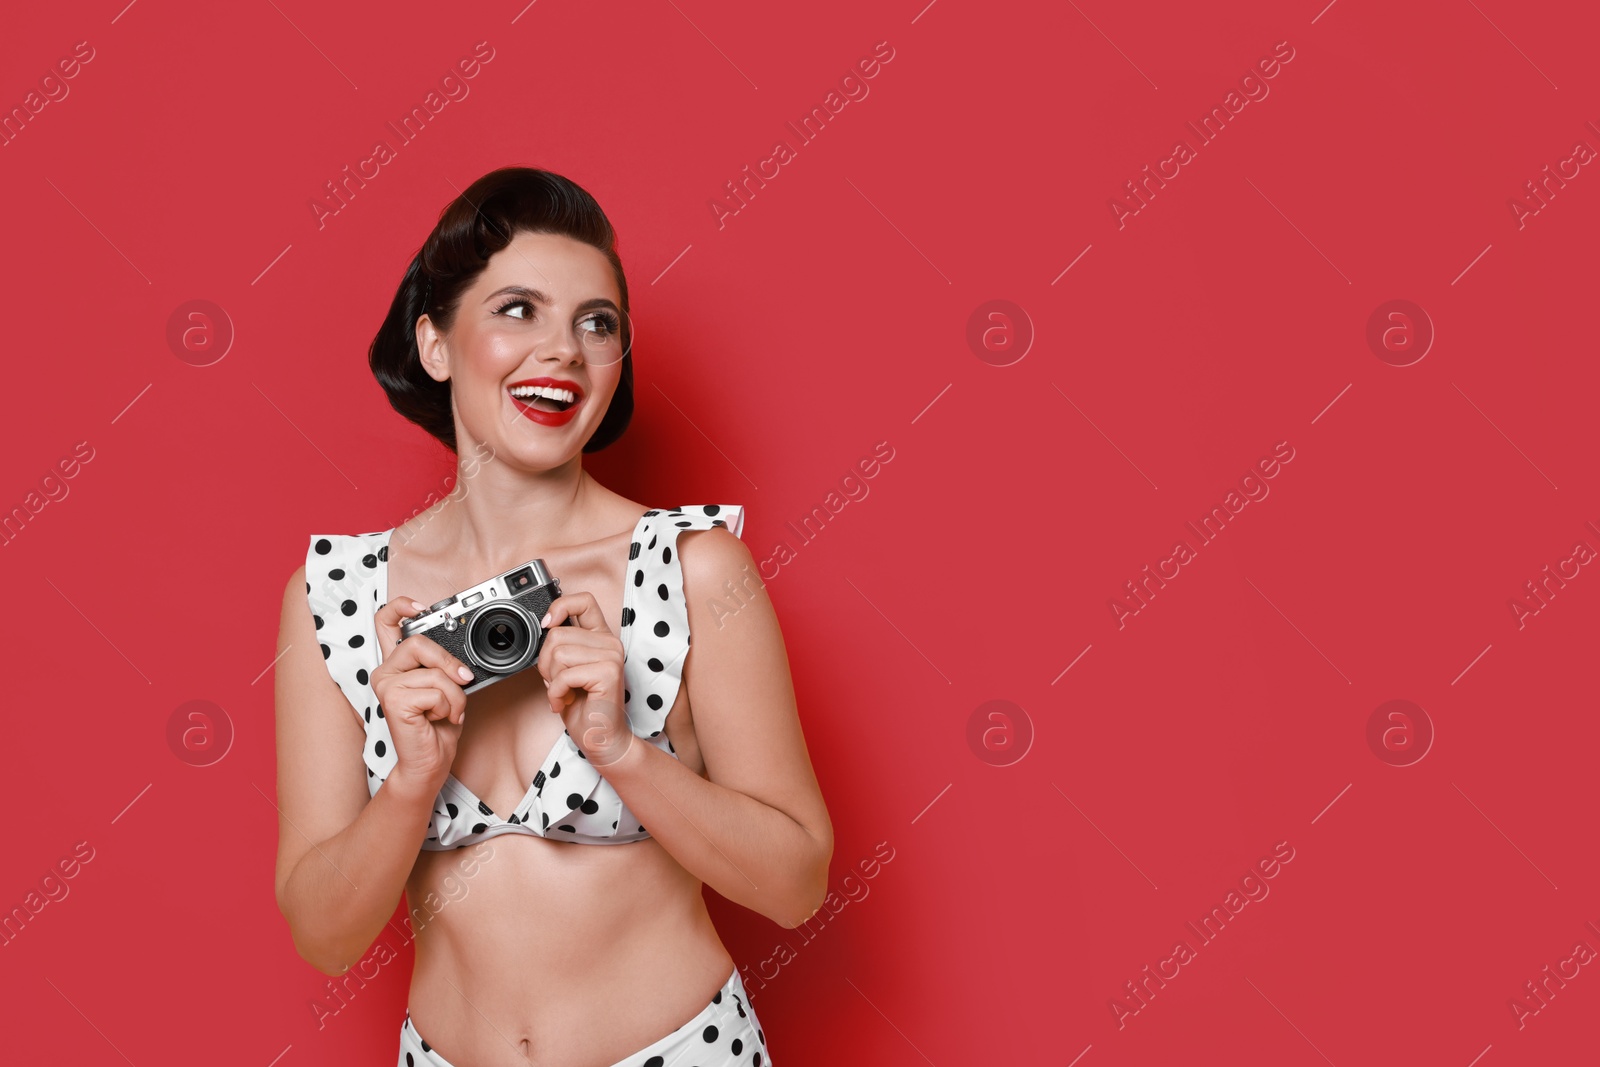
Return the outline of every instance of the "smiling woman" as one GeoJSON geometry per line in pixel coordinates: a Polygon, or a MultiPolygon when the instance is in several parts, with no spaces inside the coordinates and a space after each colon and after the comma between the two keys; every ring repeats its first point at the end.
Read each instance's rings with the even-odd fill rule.
{"type": "MultiPolygon", "coordinates": [[[[600,423],[583,446],[583,452],[600,451],[622,435],[633,411],[633,373],[627,284],[610,223],[586,191],[559,176],[526,168],[505,168],[480,178],[478,182],[444,212],[433,234],[411,262],[369,353],[369,364],[395,410],[456,451],[451,385],[424,366],[421,346],[450,332],[460,311],[464,291],[485,272],[487,253],[498,253],[499,273],[512,280],[525,274],[545,284],[523,246],[531,243],[553,249],[549,254],[570,259],[575,253],[592,268],[594,259],[602,256],[613,278],[604,286],[617,296],[594,296],[578,301],[585,365],[596,368],[620,365],[615,391],[600,423]],[[587,248],[554,250],[556,236],[587,248]]],[[[478,325],[509,336],[546,329],[539,311],[548,313],[549,295],[532,285],[513,280],[483,293],[470,310],[478,325]]],[[[539,376],[506,385],[540,384],[539,376]]]]}
{"type": "Polygon", "coordinates": [[[440,502],[391,531],[309,535],[305,566],[290,576],[282,606],[276,690],[280,831],[275,893],[299,954],[327,975],[342,975],[381,936],[403,891],[412,910],[447,889],[454,850],[497,837],[495,857],[464,896],[420,928],[398,1063],[409,1066],[560,1064],[572,1067],[771,1064],[766,1035],[702,899],[703,885],[789,929],[814,916],[825,898],[833,830],[805,746],[781,631],[770,601],[758,594],[724,627],[705,606],[728,581],[753,567],[737,503],[651,507],[614,494],[583,471],[582,456],[617,440],[632,417],[633,389],[628,289],[610,224],[590,195],[566,178],[525,167],[490,172],[449,205],[408,267],[367,357],[393,408],[450,448],[475,491],[440,502]],[[545,617],[515,622],[516,593],[493,606],[506,642],[530,649],[509,668],[454,642],[468,665],[422,631],[402,637],[402,622],[462,601],[538,561],[560,585],[545,617]]]}

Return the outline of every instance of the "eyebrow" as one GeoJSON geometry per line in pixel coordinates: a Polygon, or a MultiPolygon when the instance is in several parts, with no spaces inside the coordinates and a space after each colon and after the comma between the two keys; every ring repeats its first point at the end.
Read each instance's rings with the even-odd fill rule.
{"type": "MultiPolygon", "coordinates": [[[[546,295],[538,290],[519,285],[509,285],[495,291],[485,296],[484,303],[488,303],[500,295],[514,294],[526,297],[530,302],[540,305],[547,305],[551,302],[546,295]]],[[[601,297],[588,299],[577,306],[576,311],[580,312],[599,307],[609,308],[614,311],[619,311],[616,304],[608,298],[601,297]]]]}

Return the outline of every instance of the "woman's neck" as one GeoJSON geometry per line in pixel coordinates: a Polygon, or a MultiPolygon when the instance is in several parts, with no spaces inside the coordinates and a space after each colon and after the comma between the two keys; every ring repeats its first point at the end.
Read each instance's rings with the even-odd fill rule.
{"type": "Polygon", "coordinates": [[[458,461],[456,484],[446,497],[395,532],[399,540],[421,556],[449,553],[455,562],[482,573],[508,568],[547,549],[582,543],[606,534],[594,526],[609,493],[583,470],[578,456],[561,467],[539,472],[520,470],[501,460],[458,461]]]}

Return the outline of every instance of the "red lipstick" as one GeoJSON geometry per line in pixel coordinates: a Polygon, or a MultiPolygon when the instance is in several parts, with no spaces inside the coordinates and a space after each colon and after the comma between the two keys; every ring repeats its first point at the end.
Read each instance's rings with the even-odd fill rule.
{"type": "Polygon", "coordinates": [[[576,382],[548,377],[537,377],[514,382],[507,385],[507,390],[524,386],[539,386],[570,391],[577,398],[570,406],[560,411],[545,410],[535,407],[529,402],[515,396],[509,396],[512,402],[522,415],[532,421],[546,426],[559,427],[569,422],[585,399],[584,391],[576,382]]]}

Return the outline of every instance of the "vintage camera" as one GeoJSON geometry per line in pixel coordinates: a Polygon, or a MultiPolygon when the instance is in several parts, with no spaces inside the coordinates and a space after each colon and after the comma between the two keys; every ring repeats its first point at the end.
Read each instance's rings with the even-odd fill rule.
{"type": "MultiPolygon", "coordinates": [[[[539,622],[553,601],[561,595],[558,580],[550,576],[542,560],[536,559],[438,602],[413,619],[401,620],[400,640],[418,633],[427,636],[469,666],[475,678],[462,689],[467,694],[524,670],[537,660],[546,632],[539,622]]],[[[569,616],[561,624],[570,626],[574,621],[569,616]]]]}

